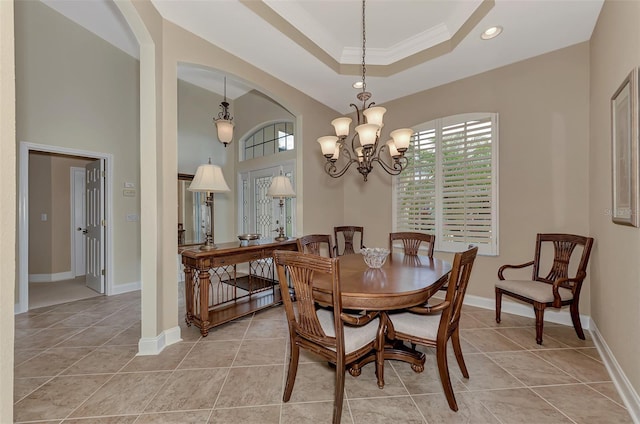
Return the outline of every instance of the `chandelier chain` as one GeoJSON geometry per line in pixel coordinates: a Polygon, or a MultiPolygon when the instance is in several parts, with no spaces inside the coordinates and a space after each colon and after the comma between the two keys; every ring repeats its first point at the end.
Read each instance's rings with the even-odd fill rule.
{"type": "Polygon", "coordinates": [[[325,136],[318,138],[323,155],[326,159],[325,171],[331,178],[338,178],[345,174],[351,165],[355,165],[366,182],[375,162],[389,175],[398,175],[408,166],[408,159],[405,155],[410,143],[410,138],[413,134],[413,130],[409,128],[393,130],[390,135],[393,138],[385,143],[380,143],[381,130],[383,125],[382,116],[387,110],[383,107],[374,107],[374,102],[366,103],[373,95],[366,90],[366,13],[365,0],[362,0],[362,70],[361,91],[355,97],[362,102],[361,107],[353,103],[349,105],[355,108],[355,113],[357,120],[356,133],[351,136],[351,144],[350,149],[345,142],[349,136],[352,118],[348,117],[336,118],[331,122],[336,131],[336,136],[325,136]],[[386,150],[389,155],[388,159],[381,156],[386,150]],[[340,169],[336,165],[341,160],[340,169]]]}
{"type": "Polygon", "coordinates": [[[225,103],[227,101],[226,94],[226,75],[224,78],[224,99],[225,103]]]}
{"type": "Polygon", "coordinates": [[[366,44],[366,37],[365,14],[365,0],[363,0],[362,5],[362,92],[364,93],[366,90],[366,84],[365,80],[366,74],[366,64],[365,60],[366,44]]]}

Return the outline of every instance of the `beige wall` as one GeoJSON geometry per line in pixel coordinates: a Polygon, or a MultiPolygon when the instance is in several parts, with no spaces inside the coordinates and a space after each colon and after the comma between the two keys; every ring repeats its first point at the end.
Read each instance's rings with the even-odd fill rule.
{"type": "MultiPolygon", "coordinates": [[[[507,263],[521,263],[532,259],[536,232],[566,232],[589,235],[588,206],[588,154],[589,50],[587,42],[577,45],[468,78],[386,104],[385,129],[413,126],[440,117],[469,112],[498,112],[499,119],[499,257],[482,256],[477,259],[468,294],[493,299],[498,266],[507,263]]],[[[366,184],[355,172],[342,178],[345,183],[345,224],[360,224],[366,228],[365,241],[367,246],[385,246],[388,242],[388,232],[392,230],[391,201],[391,178],[377,169],[366,184]]],[[[589,315],[589,284],[587,280],[581,302],[581,313],[589,315]]],[[[449,257],[437,252],[436,256],[449,257]]]]}
{"type": "Polygon", "coordinates": [[[52,194],[50,181],[52,164],[50,155],[37,153],[29,155],[29,267],[29,274],[52,274],[52,256],[51,252],[52,242],[52,229],[51,220],[42,222],[40,215],[45,213],[51,218],[52,194]]]}
{"type": "Polygon", "coordinates": [[[140,253],[139,222],[126,222],[126,214],[139,213],[139,197],[124,197],[121,192],[125,182],[133,182],[139,194],[139,106],[138,61],[68,20],[39,1],[17,1],[15,5],[16,79],[16,109],[17,143],[22,141],[113,155],[113,217],[106,217],[113,227],[113,251],[113,286],[140,282],[140,253]]]}
{"type": "Polygon", "coordinates": [[[35,152],[29,155],[29,274],[54,274],[74,271],[71,268],[71,200],[70,167],[83,167],[91,161],[86,159],[35,152]],[[42,213],[47,215],[46,222],[41,219],[42,213]]]}
{"type": "Polygon", "coordinates": [[[9,1],[0,1],[0,200],[0,252],[0,289],[2,293],[0,300],[0,368],[0,422],[5,423],[13,422],[13,383],[14,361],[14,312],[15,294],[14,279],[16,266],[15,262],[16,234],[16,158],[15,133],[14,40],[13,3],[9,1]]]}
{"type": "Polygon", "coordinates": [[[236,134],[235,138],[238,142],[238,150],[240,154],[240,146],[242,138],[248,136],[260,126],[268,122],[279,121],[295,121],[295,116],[284,108],[279,104],[263,94],[255,90],[252,90],[236,99],[234,102],[236,113],[234,120],[236,127],[236,134]]]}
{"type": "Polygon", "coordinates": [[[590,77],[591,98],[590,103],[590,148],[589,178],[590,196],[589,203],[591,232],[596,239],[591,266],[592,319],[637,393],[640,393],[640,339],[637,335],[640,318],[640,230],[612,223],[610,213],[612,205],[610,99],[629,72],[640,64],[640,1],[605,1],[591,40],[590,77]]]}
{"type": "MultiPolygon", "coordinates": [[[[177,106],[178,120],[178,173],[194,174],[199,165],[207,162],[208,157],[212,158],[212,163],[225,167],[228,161],[227,152],[236,142],[237,137],[234,133],[234,141],[225,149],[224,145],[217,141],[216,128],[212,118],[217,115],[222,96],[178,79],[178,102],[177,106]]],[[[232,110],[234,110],[233,102],[230,101],[232,110]]]]}

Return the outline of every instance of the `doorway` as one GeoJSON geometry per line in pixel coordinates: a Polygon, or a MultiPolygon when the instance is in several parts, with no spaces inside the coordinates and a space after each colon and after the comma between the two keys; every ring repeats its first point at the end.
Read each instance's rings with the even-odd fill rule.
{"type": "Polygon", "coordinates": [[[284,227],[285,235],[290,237],[294,235],[294,231],[296,227],[295,216],[295,198],[285,198],[282,209],[280,209],[278,200],[267,195],[272,179],[281,172],[295,185],[294,173],[295,163],[290,161],[266,168],[244,172],[240,174],[240,187],[238,199],[239,225],[239,230],[241,234],[249,233],[260,234],[262,238],[268,238],[275,237],[275,233],[280,225],[284,227]]]}
{"type": "Polygon", "coordinates": [[[110,173],[104,171],[111,168],[111,155],[22,142],[20,146],[19,199],[18,301],[15,312],[20,313],[34,308],[72,301],[108,293],[110,285],[108,269],[111,263],[107,250],[112,230],[105,225],[111,202],[110,173]]]}

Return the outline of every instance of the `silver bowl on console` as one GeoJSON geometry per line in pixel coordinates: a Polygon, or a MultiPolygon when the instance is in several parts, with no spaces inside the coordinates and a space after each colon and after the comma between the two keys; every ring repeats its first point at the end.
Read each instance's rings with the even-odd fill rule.
{"type": "Polygon", "coordinates": [[[241,246],[246,246],[248,245],[250,241],[259,239],[261,235],[259,234],[241,234],[243,235],[238,235],[238,239],[240,240],[241,244],[241,246]]]}

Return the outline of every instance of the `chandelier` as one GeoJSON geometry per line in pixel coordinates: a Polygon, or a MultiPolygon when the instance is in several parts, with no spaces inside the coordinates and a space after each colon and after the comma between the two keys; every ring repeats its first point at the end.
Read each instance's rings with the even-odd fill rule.
{"type": "Polygon", "coordinates": [[[391,175],[399,175],[408,164],[408,160],[404,155],[409,146],[413,130],[409,128],[399,129],[390,132],[391,139],[384,143],[380,143],[380,135],[383,125],[383,116],[386,111],[384,107],[375,106],[374,102],[367,103],[373,94],[366,91],[366,65],[365,61],[366,43],[365,10],[365,0],[362,0],[362,81],[353,85],[363,89],[356,97],[363,103],[360,108],[354,103],[349,104],[356,109],[357,124],[355,131],[350,140],[350,149],[347,145],[352,119],[348,117],[335,118],[331,123],[335,129],[336,136],[324,136],[317,139],[321,146],[322,154],[326,159],[325,170],[328,175],[334,178],[340,178],[354,163],[366,182],[374,163],[378,163],[384,171],[391,175]],[[384,150],[388,151],[389,158],[381,156],[384,150]],[[346,158],[346,162],[342,161],[341,157],[346,158]]]}
{"type": "Polygon", "coordinates": [[[220,106],[221,111],[218,113],[218,117],[213,119],[216,125],[218,138],[221,143],[223,143],[225,148],[232,141],[233,137],[233,132],[234,126],[232,122],[233,118],[229,112],[229,108],[230,104],[227,102],[226,93],[226,77],[224,77],[224,99],[220,106]]]}

